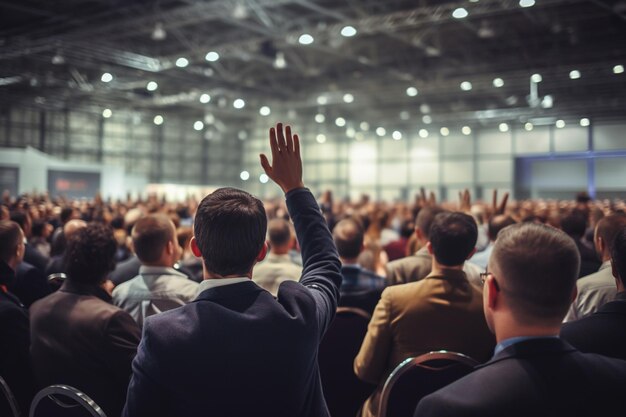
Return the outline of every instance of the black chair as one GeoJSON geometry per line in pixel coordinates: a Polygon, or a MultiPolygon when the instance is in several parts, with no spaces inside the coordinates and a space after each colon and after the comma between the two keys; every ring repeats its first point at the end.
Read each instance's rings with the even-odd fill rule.
{"type": "Polygon", "coordinates": [[[376,387],[359,380],[353,372],[353,361],[359,350],[366,332],[371,317],[368,313],[360,309],[348,307],[339,307],[333,322],[327,331],[320,345],[318,360],[325,399],[332,417],[354,417],[364,401],[373,391],[376,387]]]}
{"type": "Polygon", "coordinates": [[[479,364],[476,360],[460,353],[444,351],[428,352],[415,358],[408,358],[396,367],[387,380],[382,390],[378,417],[412,417],[419,401],[427,395],[439,389],[472,372],[475,366],[479,364]]]}
{"type": "Polygon", "coordinates": [[[15,398],[10,388],[4,379],[0,376],[0,391],[2,392],[2,396],[0,399],[0,415],[4,416],[6,413],[11,412],[10,416],[15,417],[20,417],[20,412],[19,407],[15,398]]]}
{"type": "Polygon", "coordinates": [[[104,411],[88,396],[79,390],[73,387],[65,385],[52,385],[42,389],[36,394],[31,404],[29,417],[106,417],[104,411]]]}

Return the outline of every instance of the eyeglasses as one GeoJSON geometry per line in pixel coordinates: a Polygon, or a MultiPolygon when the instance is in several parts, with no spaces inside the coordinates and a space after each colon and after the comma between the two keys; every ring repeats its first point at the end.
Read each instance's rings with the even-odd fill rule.
{"type": "Polygon", "coordinates": [[[495,276],[490,272],[489,271],[485,271],[485,272],[480,273],[481,286],[482,285],[483,287],[488,276],[492,276],[493,278],[494,284],[497,291],[500,291],[500,289],[497,281],[495,276]]]}

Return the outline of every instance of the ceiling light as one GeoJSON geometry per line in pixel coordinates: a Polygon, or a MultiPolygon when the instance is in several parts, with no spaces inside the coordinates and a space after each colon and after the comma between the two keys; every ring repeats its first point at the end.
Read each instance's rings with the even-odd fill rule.
{"type": "Polygon", "coordinates": [[[402,134],[401,132],[396,130],[392,134],[392,138],[395,140],[401,140],[402,138],[402,134]]]}
{"type": "Polygon", "coordinates": [[[564,128],[565,126],[565,122],[563,120],[559,119],[560,120],[557,120],[555,124],[557,128],[564,128]]]}
{"type": "Polygon", "coordinates": [[[360,129],[364,131],[368,131],[370,127],[369,123],[365,121],[364,121],[360,123],[360,129]]]}
{"type": "Polygon", "coordinates": [[[343,101],[346,103],[352,103],[354,100],[354,96],[352,94],[348,93],[345,93],[343,97],[343,101]]]}
{"type": "Polygon", "coordinates": [[[280,51],[276,53],[276,56],[273,64],[275,68],[280,69],[282,69],[286,68],[287,64],[284,53],[280,51]]]}
{"type": "Polygon", "coordinates": [[[534,125],[530,122],[526,122],[528,123],[525,123],[524,127],[526,131],[532,131],[534,127],[534,125]]]}
{"type": "Polygon", "coordinates": [[[158,41],[160,41],[166,39],[167,35],[167,34],[163,26],[162,22],[157,22],[151,35],[151,39],[158,41]]]}
{"type": "Polygon", "coordinates": [[[493,81],[493,86],[497,88],[500,88],[504,86],[504,82],[502,78],[495,78],[493,81]]]}
{"type": "Polygon", "coordinates": [[[356,35],[357,34],[357,30],[352,26],[346,26],[341,29],[341,35],[345,37],[352,37],[356,35]]]}
{"type": "Polygon", "coordinates": [[[249,172],[244,170],[240,174],[240,179],[244,181],[247,181],[250,177],[250,176],[249,172]]]}
{"type": "Polygon", "coordinates": [[[259,177],[259,181],[264,184],[268,182],[269,181],[269,177],[265,174],[261,174],[259,177]]]}
{"type": "Polygon", "coordinates": [[[112,74],[111,74],[107,72],[103,73],[101,77],[101,81],[107,83],[113,80],[113,78],[112,74]]]}
{"type": "Polygon", "coordinates": [[[204,104],[209,103],[211,99],[211,96],[208,94],[205,93],[200,96],[199,101],[204,104]]]}
{"type": "Polygon", "coordinates": [[[323,114],[319,113],[315,115],[315,121],[318,123],[324,123],[325,119],[325,115],[323,114]]]}
{"type": "Polygon", "coordinates": [[[619,64],[613,67],[613,73],[616,74],[620,74],[624,73],[624,66],[619,64]]]}
{"type": "Polygon", "coordinates": [[[587,118],[581,118],[580,121],[580,126],[585,127],[589,126],[590,124],[590,120],[587,118]]]}
{"type": "Polygon", "coordinates": [[[501,123],[500,122],[499,127],[500,132],[504,132],[502,133],[509,131],[509,125],[506,123],[501,123]]]}
{"type": "Polygon", "coordinates": [[[553,103],[554,101],[552,95],[547,95],[542,99],[541,104],[542,108],[551,108],[553,107],[553,103]]]}
{"type": "Polygon", "coordinates": [[[464,135],[470,135],[472,133],[472,129],[468,126],[463,126],[461,130],[464,135]]]}
{"type": "Polygon", "coordinates": [[[467,81],[463,81],[460,85],[460,88],[464,91],[469,91],[472,89],[472,85],[471,82],[467,81]]]}
{"type": "Polygon", "coordinates": [[[103,110],[102,115],[105,118],[110,118],[112,116],[112,112],[109,108],[103,110]]]}
{"type": "Polygon", "coordinates": [[[580,71],[576,70],[571,70],[569,74],[570,79],[572,79],[572,80],[581,78],[581,74],[580,71]]]}
{"type": "Polygon", "coordinates": [[[321,144],[325,143],[326,141],[326,137],[325,135],[320,133],[316,137],[316,141],[321,144]]]}
{"type": "Polygon", "coordinates": [[[461,7],[462,8],[458,8],[453,11],[452,16],[457,19],[461,19],[467,17],[469,14],[467,10],[466,9],[461,7]]]}
{"type": "Polygon", "coordinates": [[[450,133],[450,130],[446,127],[442,127],[440,130],[440,134],[445,137],[446,135],[447,137],[450,133]]]}
{"type": "Polygon", "coordinates": [[[520,7],[526,8],[531,7],[535,5],[535,0],[520,0],[519,3],[520,7]]]}
{"type": "Polygon", "coordinates": [[[356,133],[355,129],[352,127],[350,127],[346,129],[346,136],[352,138],[354,138],[356,133]]]}
{"type": "Polygon", "coordinates": [[[431,109],[429,105],[427,104],[424,104],[420,105],[420,112],[423,113],[430,113],[431,109]]]}
{"type": "Polygon", "coordinates": [[[219,53],[218,53],[214,51],[211,51],[206,54],[205,59],[206,61],[213,62],[217,61],[220,57],[219,53]]]}
{"type": "Polygon", "coordinates": [[[245,106],[245,102],[243,99],[239,98],[237,99],[235,99],[233,103],[233,107],[236,109],[241,109],[245,106]]]}
{"type": "Polygon", "coordinates": [[[214,123],[215,122],[215,118],[213,114],[211,113],[206,113],[204,117],[204,123],[209,124],[209,125],[214,123]]]}
{"type": "Polygon", "coordinates": [[[259,114],[262,116],[269,116],[271,113],[271,109],[267,106],[262,106],[259,110],[259,114]]]}
{"type": "Polygon", "coordinates": [[[164,120],[163,116],[159,115],[156,115],[153,120],[153,123],[156,125],[162,125],[164,121],[164,120]]]}
{"type": "Polygon", "coordinates": [[[346,120],[342,117],[338,117],[337,119],[336,117],[335,123],[338,127],[342,127],[346,125],[346,120]]]}
{"type": "Polygon", "coordinates": [[[323,95],[321,95],[317,97],[317,102],[319,105],[323,105],[327,104],[327,97],[323,95]]]}
{"type": "Polygon", "coordinates": [[[531,81],[535,82],[533,83],[538,83],[542,82],[542,76],[540,74],[536,73],[531,76],[531,81]]]}
{"type": "Polygon", "coordinates": [[[238,133],[238,139],[241,140],[246,140],[248,137],[248,132],[244,130],[240,130],[238,133]]]}
{"type": "Polygon", "coordinates": [[[158,86],[159,85],[155,82],[153,81],[149,81],[146,87],[148,91],[153,91],[157,90],[158,86]]]}
{"type": "Polygon", "coordinates": [[[52,56],[51,63],[54,65],[61,65],[65,63],[66,62],[64,57],[58,50],[53,57],[52,56]]]}
{"type": "Polygon", "coordinates": [[[204,123],[201,121],[195,121],[193,127],[195,130],[199,131],[203,129],[204,127],[204,123]]]}
{"type": "Polygon", "coordinates": [[[305,34],[307,33],[303,34],[299,37],[298,42],[303,45],[309,45],[313,43],[314,41],[314,37],[309,34],[305,34]]]}
{"type": "Polygon", "coordinates": [[[401,120],[409,120],[410,118],[410,113],[407,111],[405,110],[400,112],[399,116],[401,120]]]}
{"type": "Polygon", "coordinates": [[[421,138],[426,138],[430,135],[429,134],[428,130],[424,129],[420,129],[418,133],[421,138]]]}
{"type": "Polygon", "coordinates": [[[423,123],[428,124],[432,123],[432,117],[429,115],[424,115],[422,118],[423,123]]]}
{"type": "Polygon", "coordinates": [[[378,127],[376,130],[376,134],[381,137],[385,136],[386,132],[385,128],[383,127],[378,127]]]}
{"type": "Polygon", "coordinates": [[[408,87],[406,90],[407,97],[408,96],[413,97],[418,95],[418,89],[414,87],[408,87]]]}
{"type": "Polygon", "coordinates": [[[189,63],[188,59],[184,58],[185,57],[181,57],[176,60],[175,65],[180,68],[182,68],[187,67],[189,63]]]}

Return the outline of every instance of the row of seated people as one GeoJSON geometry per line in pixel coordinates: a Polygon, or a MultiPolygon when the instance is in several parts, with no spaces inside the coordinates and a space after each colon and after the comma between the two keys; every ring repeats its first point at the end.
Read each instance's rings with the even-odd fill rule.
{"type": "MultiPolygon", "coordinates": [[[[152,214],[137,221],[132,232],[133,247],[141,264],[138,276],[112,289],[106,280],[113,268],[117,244],[111,229],[99,223],[81,224],[68,234],[63,266],[68,277],[61,289],[32,303],[29,317],[12,291],[16,270],[26,251],[22,229],[15,222],[3,221],[0,228],[2,249],[2,312],[8,311],[14,318],[3,322],[2,372],[26,408],[35,385],[66,383],[89,393],[110,415],[197,415],[210,406],[218,415],[327,415],[316,362],[318,344],[331,322],[338,303],[354,303],[374,313],[354,364],[355,374],[377,387],[362,407],[361,415],[377,415],[381,388],[391,371],[406,358],[439,349],[455,350],[486,364],[467,378],[483,378],[490,387],[487,394],[479,382],[458,382],[419,403],[418,415],[463,414],[463,407],[495,414],[536,414],[544,408],[580,415],[602,410],[601,414],[620,415],[625,409],[618,390],[626,375],[626,362],[597,355],[585,355],[556,337],[561,331],[567,340],[584,340],[591,327],[596,332],[590,352],[607,345],[622,354],[626,350],[611,329],[581,319],[561,329],[561,324],[574,296],[581,258],[574,240],[557,229],[531,223],[512,225],[509,219],[492,219],[494,241],[486,272],[481,274],[465,262],[474,255],[479,227],[469,214],[441,210],[433,206],[421,208],[416,219],[416,236],[424,241],[424,250],[387,266],[396,280],[381,278],[359,266],[357,260],[364,247],[362,223],[350,218],[339,221],[330,232],[314,198],[302,185],[298,140],[280,126],[271,132],[272,164],[261,159],[267,174],[283,189],[302,253],[300,283],[277,273],[278,281],[252,273],[256,262],[260,272],[269,247],[265,244],[267,219],[262,203],[245,192],[223,188],[204,198],[196,212],[191,250],[203,260],[204,280],[198,285],[170,267],[181,257],[174,226],[167,217],[152,214]],[[545,372],[544,379],[528,380],[519,364],[545,372]],[[251,278],[271,283],[267,291],[251,282],[251,278]],[[547,380],[556,387],[540,391],[547,380]],[[242,403],[241,392],[249,397],[242,403]],[[208,394],[212,404],[204,404],[208,394]]],[[[621,214],[605,218],[616,243],[597,226],[598,247],[612,256],[619,300],[601,308],[611,313],[622,306],[626,232],[621,214]]],[[[269,222],[270,258],[289,259],[290,225],[281,222],[269,222]]],[[[602,322],[598,313],[588,319],[602,322]]]]}

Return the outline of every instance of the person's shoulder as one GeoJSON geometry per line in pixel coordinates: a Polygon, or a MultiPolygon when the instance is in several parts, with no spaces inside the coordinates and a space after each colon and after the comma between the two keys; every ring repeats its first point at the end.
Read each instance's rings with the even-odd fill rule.
{"type": "Polygon", "coordinates": [[[587,291],[605,287],[610,287],[611,289],[615,287],[615,281],[612,272],[611,268],[604,268],[594,273],[581,278],[577,282],[577,287],[579,292],[587,291]]]}

